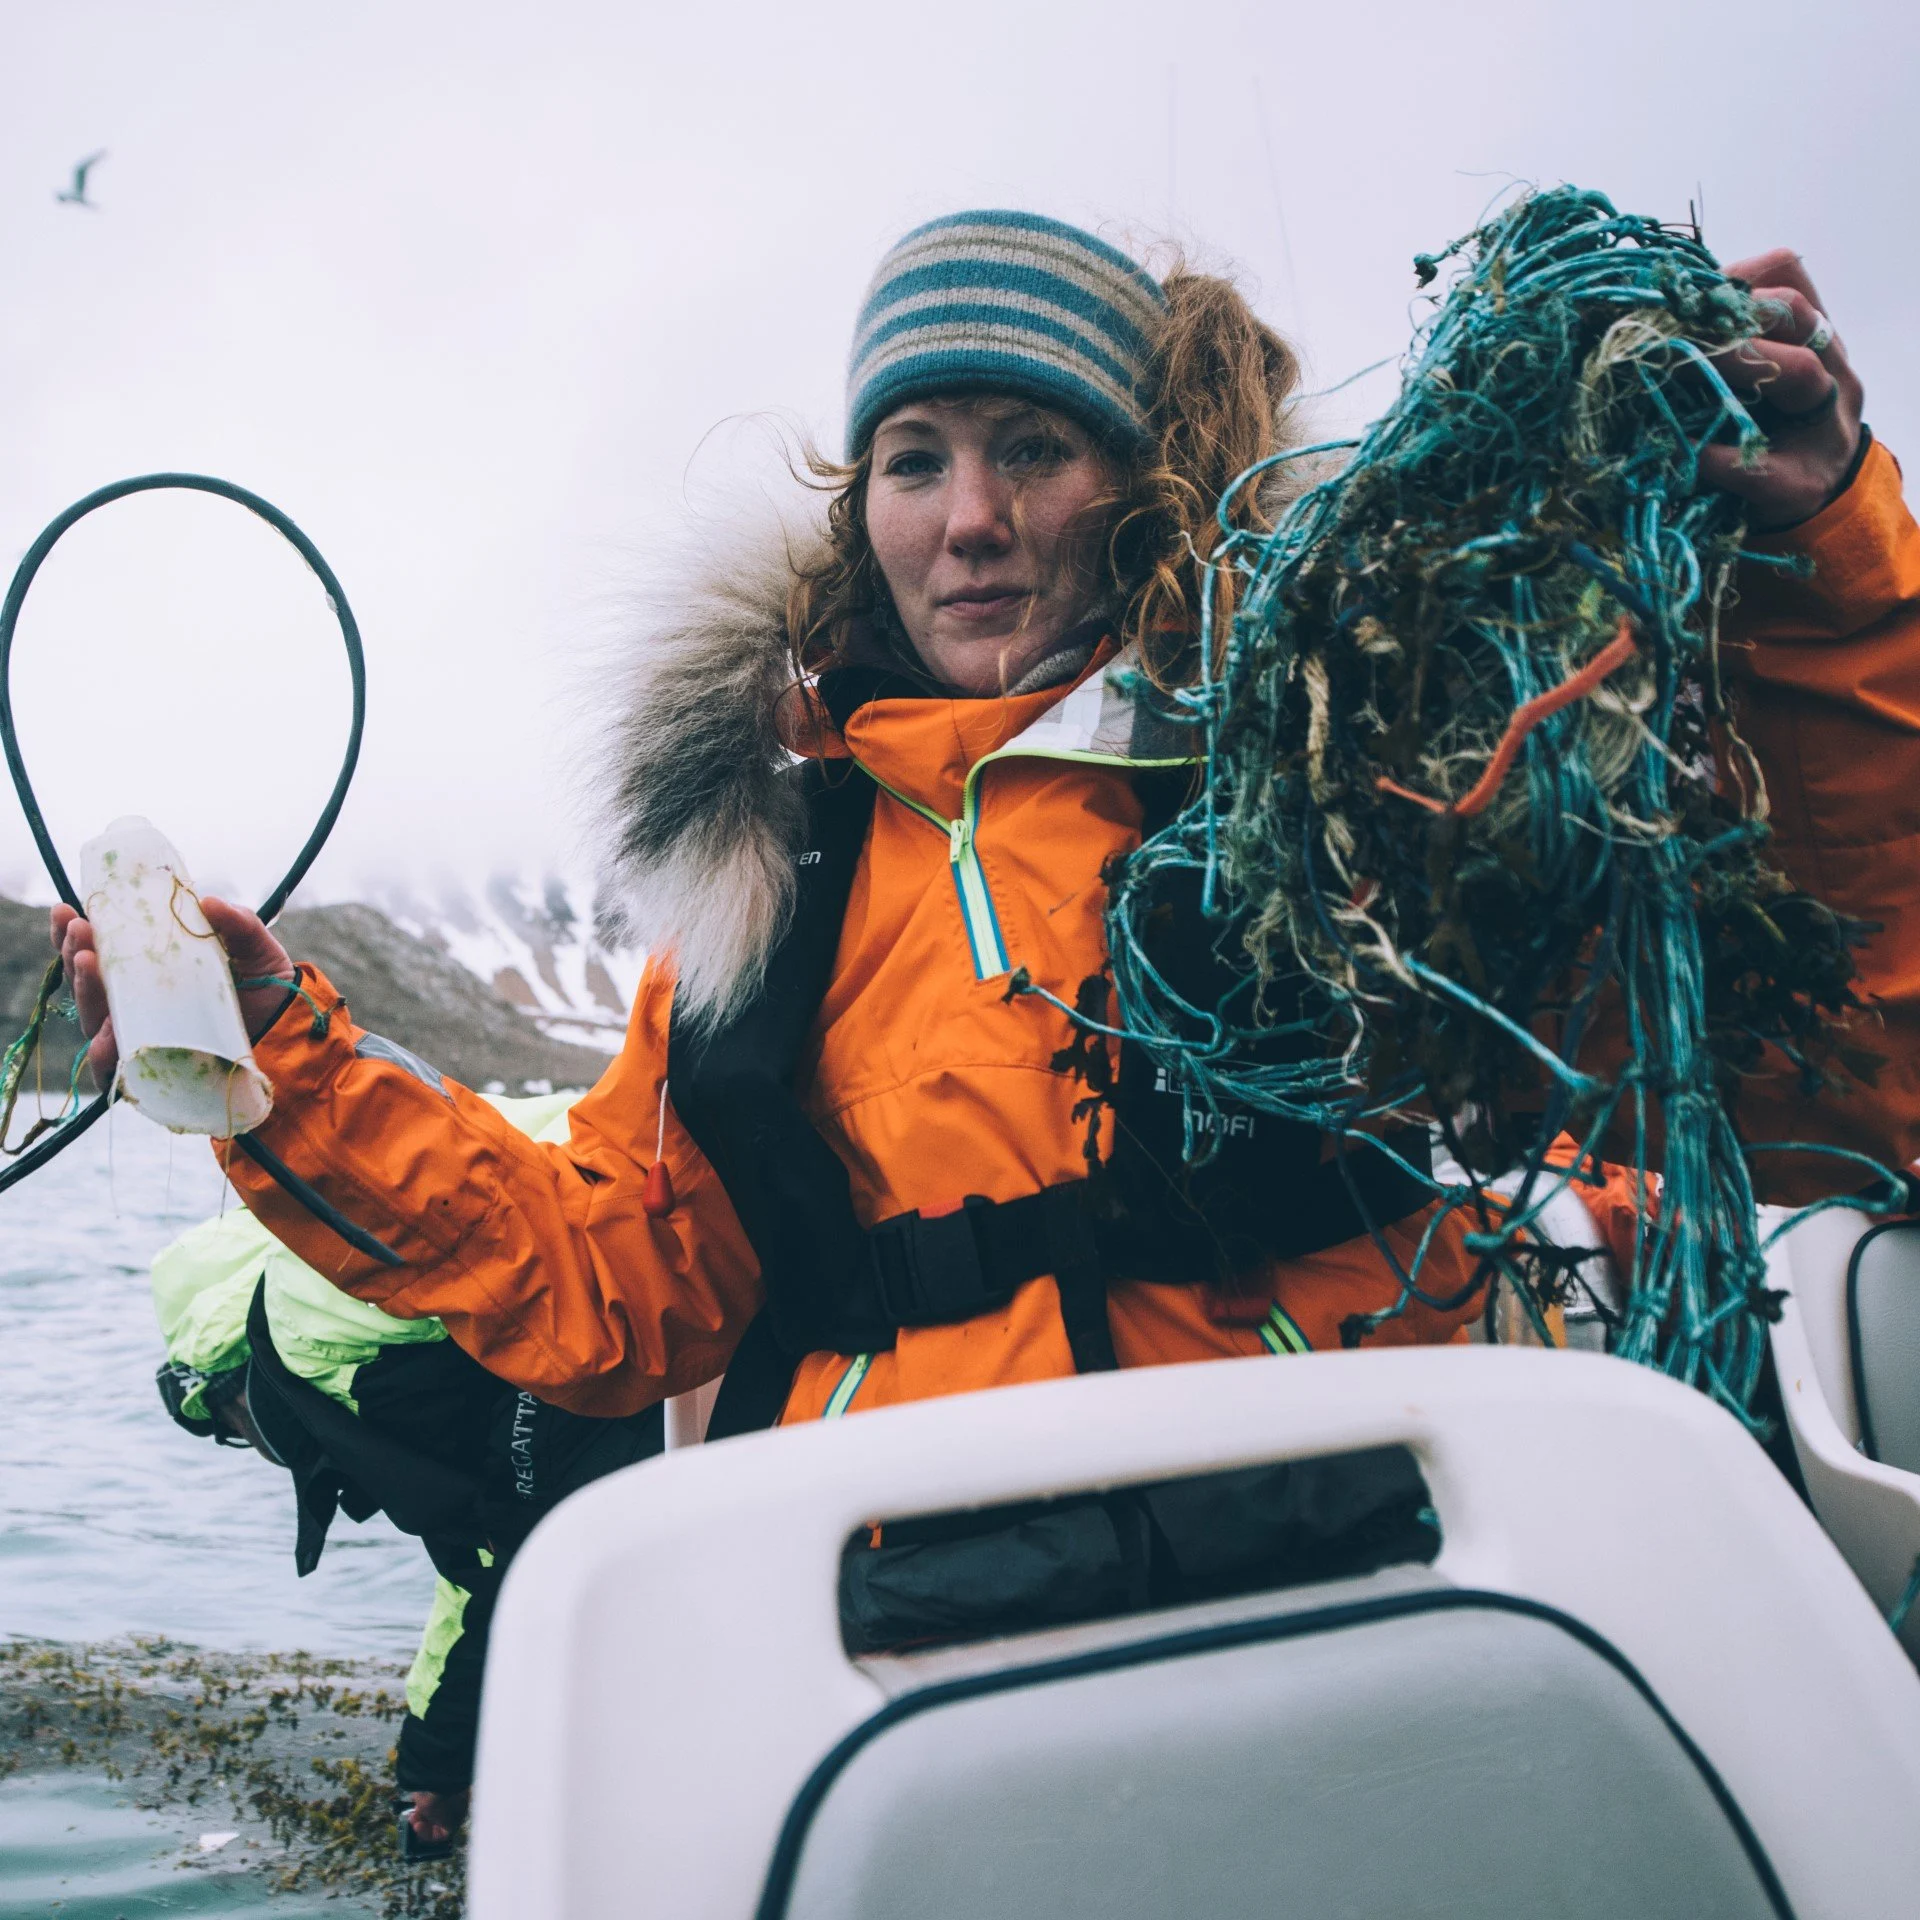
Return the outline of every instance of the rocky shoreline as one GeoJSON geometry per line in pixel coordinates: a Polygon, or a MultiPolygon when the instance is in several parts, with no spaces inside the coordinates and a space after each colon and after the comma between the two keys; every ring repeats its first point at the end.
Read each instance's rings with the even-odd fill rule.
{"type": "MultiPolygon", "coordinates": [[[[610,1063],[607,1054],[553,1037],[440,948],[404,930],[376,908],[352,903],[289,910],[275,927],[294,954],[321,967],[342,991],[357,1022],[404,1045],[465,1086],[516,1093],[594,1084],[610,1063]]],[[[25,1029],[49,958],[46,910],[0,898],[0,1048],[25,1029]]],[[[55,1016],[47,1021],[39,1080],[49,1110],[56,1109],[66,1087],[79,1035],[71,1020],[55,1016]]],[[[34,1111],[35,1075],[30,1068],[22,1105],[34,1111]]]]}
{"type": "Polygon", "coordinates": [[[370,1914],[456,1920],[465,1905],[463,1856],[409,1867],[399,1857],[391,1782],[393,1736],[404,1707],[404,1669],[394,1663],[316,1658],[302,1654],[218,1654],[157,1639],[133,1638],[88,1646],[33,1640],[0,1641],[0,1777],[85,1777],[112,1782],[136,1806],[158,1811],[180,1836],[178,1865],[186,1870],[247,1874],[273,1893],[323,1893],[370,1914]]]}

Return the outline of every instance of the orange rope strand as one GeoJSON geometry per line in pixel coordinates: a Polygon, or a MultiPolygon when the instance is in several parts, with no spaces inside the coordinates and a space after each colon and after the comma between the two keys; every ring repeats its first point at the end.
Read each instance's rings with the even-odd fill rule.
{"type": "Polygon", "coordinates": [[[1589,662],[1561,684],[1529,700],[1514,712],[1479,780],[1457,803],[1446,804],[1411,790],[1384,776],[1376,780],[1376,790],[1412,802],[1434,813],[1470,817],[1485,809],[1492,801],[1528,735],[1546,717],[1590,693],[1638,651],[1628,617],[1623,615],[1615,638],[1589,662]]]}

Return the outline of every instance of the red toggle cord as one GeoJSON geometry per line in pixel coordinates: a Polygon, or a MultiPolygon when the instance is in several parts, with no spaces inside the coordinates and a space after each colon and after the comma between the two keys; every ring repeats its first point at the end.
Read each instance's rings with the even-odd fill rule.
{"type": "Polygon", "coordinates": [[[664,1218],[672,1213],[676,1203],[675,1195],[669,1170],[664,1160],[656,1160],[645,1176],[642,1193],[643,1211],[651,1218],[664,1218]]]}
{"type": "Polygon", "coordinates": [[[646,1174],[642,1190],[642,1208],[648,1217],[658,1219],[671,1215],[676,1205],[676,1198],[670,1173],[664,1155],[664,1143],[668,1087],[663,1079],[660,1094],[655,1161],[646,1174]]]}
{"type": "Polygon", "coordinates": [[[1514,712],[1478,782],[1459,801],[1448,804],[1411,790],[1384,776],[1376,780],[1376,789],[1411,802],[1435,814],[1469,817],[1485,809],[1492,801],[1518,755],[1527,735],[1546,717],[1590,693],[1638,651],[1628,616],[1622,616],[1616,637],[1590,661],[1561,684],[1529,700],[1514,712]]]}

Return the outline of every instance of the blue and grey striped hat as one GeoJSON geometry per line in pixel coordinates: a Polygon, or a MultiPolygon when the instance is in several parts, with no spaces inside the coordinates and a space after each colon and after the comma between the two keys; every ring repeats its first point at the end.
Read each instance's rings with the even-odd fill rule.
{"type": "Polygon", "coordinates": [[[848,381],[848,458],[858,458],[883,416],[911,399],[960,388],[1011,392],[1067,412],[1104,437],[1137,442],[1147,431],[1154,343],[1168,303],[1159,284],[1126,255],[1078,228],[1037,215],[1011,211],[973,211],[947,216],[912,230],[881,260],[856,324],[848,381]]]}

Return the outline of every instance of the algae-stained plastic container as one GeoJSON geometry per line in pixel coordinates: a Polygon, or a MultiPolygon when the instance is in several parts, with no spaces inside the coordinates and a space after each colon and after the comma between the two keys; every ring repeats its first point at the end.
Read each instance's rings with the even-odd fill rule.
{"type": "Polygon", "coordinates": [[[225,949],[208,924],[182,858],[167,839],[144,818],[127,815],[81,848],[82,884],[86,916],[91,924],[119,1052],[116,1089],[136,1109],[173,1132],[229,1137],[261,1125],[272,1108],[272,1087],[253,1059],[225,949]]]}

